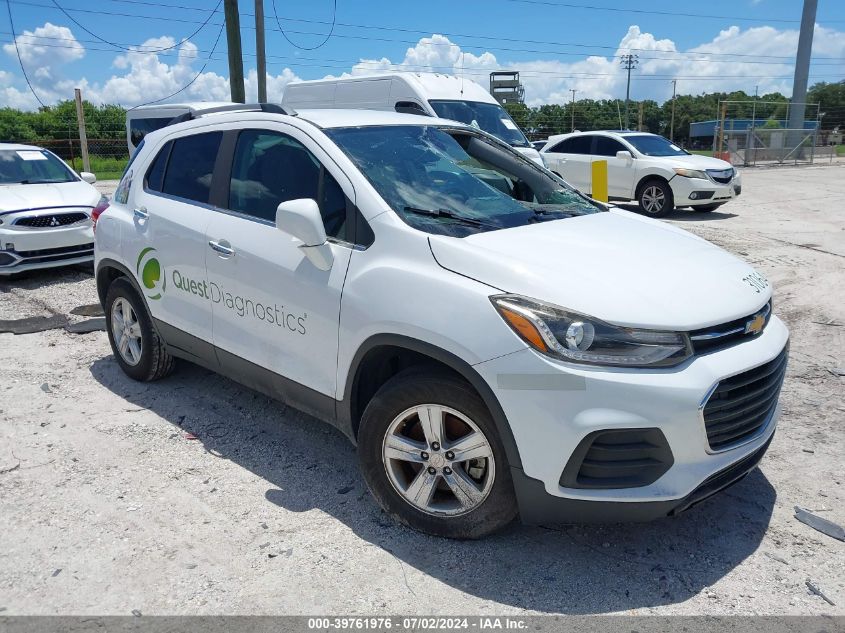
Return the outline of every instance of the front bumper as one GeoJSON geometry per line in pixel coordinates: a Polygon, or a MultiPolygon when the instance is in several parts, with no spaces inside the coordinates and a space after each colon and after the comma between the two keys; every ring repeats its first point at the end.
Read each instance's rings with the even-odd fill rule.
{"type": "Polygon", "coordinates": [[[543,521],[644,520],[677,512],[740,478],[759,461],[774,433],[779,411],[776,407],[759,432],[734,447],[719,451],[710,449],[701,409],[711,389],[721,380],[775,360],[787,344],[789,332],[781,321],[773,316],[762,335],[729,348],[696,357],[675,368],[647,370],[584,367],[555,361],[527,349],[474,366],[494,391],[510,424],[522,466],[512,470],[523,521],[534,523],[543,521]],[[660,429],[672,453],[672,465],[652,483],[631,487],[578,488],[561,486],[563,472],[582,440],[596,431],[617,431],[625,429],[660,429]],[[713,478],[723,472],[736,474],[728,482],[713,484],[713,478]],[[749,468],[732,470],[741,462],[749,468]]]}
{"type": "Polygon", "coordinates": [[[93,262],[94,236],[90,220],[82,223],[66,227],[42,229],[23,229],[13,226],[0,228],[0,276],[32,270],[93,262]]]}
{"type": "Polygon", "coordinates": [[[741,177],[738,172],[730,183],[722,184],[708,179],[688,178],[675,175],[669,182],[673,192],[675,206],[680,207],[719,204],[727,202],[739,196],[742,190],[742,182],[741,177]]]}

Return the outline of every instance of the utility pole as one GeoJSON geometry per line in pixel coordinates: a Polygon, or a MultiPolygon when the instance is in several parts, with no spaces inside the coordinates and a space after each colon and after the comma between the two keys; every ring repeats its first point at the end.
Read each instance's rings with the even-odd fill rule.
{"type": "Polygon", "coordinates": [[[77,88],[74,90],[79,134],[83,166],[82,171],[90,172],[90,164],[88,150],[87,139],[81,90],[77,88]]]}
{"type": "Polygon", "coordinates": [[[640,101],[638,105],[638,124],[637,131],[643,131],[643,120],[644,102],[640,101]]]}
{"type": "Polygon", "coordinates": [[[792,132],[795,146],[801,141],[805,117],[806,96],[810,62],[814,28],[817,9],[817,0],[804,0],[800,29],[791,102],[792,106],[789,113],[787,128],[793,130],[799,130],[799,132],[792,132]]]}
{"type": "Polygon", "coordinates": [[[224,10],[227,38],[229,72],[231,101],[238,103],[245,103],[245,92],[243,70],[243,62],[238,7],[238,0],[224,0],[224,10]]]}
{"type": "Polygon", "coordinates": [[[573,89],[569,89],[572,94],[571,113],[571,131],[574,132],[575,130],[575,95],[577,90],[573,89]]]}
{"type": "Polygon", "coordinates": [[[677,79],[672,79],[673,88],[672,103],[671,107],[670,130],[670,141],[674,142],[674,130],[675,112],[676,90],[677,79]]]}
{"type": "Polygon", "coordinates": [[[631,70],[637,66],[638,62],[638,55],[634,54],[628,54],[622,56],[620,61],[622,65],[627,71],[627,86],[626,90],[625,113],[624,129],[628,130],[629,122],[629,112],[630,88],[631,70]]]}
{"type": "Polygon", "coordinates": [[[257,79],[258,93],[258,103],[267,103],[266,76],[265,34],[264,11],[264,5],[263,0],[255,0],[256,52],[257,79]]]}

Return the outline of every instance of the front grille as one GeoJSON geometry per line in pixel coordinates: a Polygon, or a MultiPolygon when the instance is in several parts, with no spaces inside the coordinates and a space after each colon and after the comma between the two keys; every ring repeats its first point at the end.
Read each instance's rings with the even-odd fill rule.
{"type": "Polygon", "coordinates": [[[88,218],[87,214],[79,212],[69,213],[29,216],[17,219],[14,223],[17,226],[23,226],[31,228],[54,228],[74,224],[82,221],[88,218]]]}
{"type": "Polygon", "coordinates": [[[734,176],[735,172],[733,168],[722,170],[707,170],[707,174],[716,182],[723,184],[727,184],[731,182],[734,176]]]}
{"type": "Polygon", "coordinates": [[[756,435],[765,425],[776,406],[787,366],[788,345],[776,358],[760,366],[719,382],[702,409],[709,446],[714,450],[724,450],[756,435]]]}
{"type": "Polygon", "coordinates": [[[88,243],[80,245],[48,249],[44,249],[27,251],[18,251],[15,253],[27,263],[40,263],[58,261],[65,259],[72,259],[87,256],[93,256],[94,250],[94,243],[88,243]]]}
{"type": "Polygon", "coordinates": [[[700,354],[719,350],[755,337],[764,331],[769,322],[772,313],[771,300],[755,314],[718,325],[693,331],[689,333],[694,352],[700,354]],[[763,316],[763,326],[758,332],[748,331],[748,325],[759,315],[763,316]]]}
{"type": "Polygon", "coordinates": [[[584,438],[572,454],[560,478],[559,484],[563,487],[600,489],[641,487],[652,483],[661,477],[673,464],[673,456],[663,432],[656,428],[636,429],[602,430],[593,432],[584,438]]]}

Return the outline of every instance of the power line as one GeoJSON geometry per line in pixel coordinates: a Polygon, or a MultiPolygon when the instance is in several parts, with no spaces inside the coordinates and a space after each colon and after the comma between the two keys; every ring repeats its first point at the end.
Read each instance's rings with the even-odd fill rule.
{"type": "Polygon", "coordinates": [[[335,28],[337,13],[337,0],[334,0],[334,4],[332,21],[329,33],[325,36],[324,40],[317,45],[312,47],[304,47],[297,44],[290,39],[282,26],[277,12],[275,0],[272,0],[272,6],[275,19],[281,33],[285,40],[297,49],[308,51],[317,50],[326,44],[332,36],[335,28]]]}
{"type": "Polygon", "coordinates": [[[224,25],[221,25],[216,38],[209,57],[194,77],[181,88],[178,90],[164,97],[146,102],[129,108],[128,111],[134,110],[139,107],[161,102],[169,99],[181,93],[193,84],[202,74],[205,70],[219,42],[224,29],[224,25]]]}
{"type": "MultiPolygon", "coordinates": [[[[798,23],[800,20],[771,18],[759,18],[739,16],[732,16],[664,11],[624,8],[557,2],[549,0],[505,0],[509,2],[547,6],[562,8],[575,8],[622,13],[642,14],[703,19],[713,19],[741,21],[787,23],[798,23]]],[[[842,20],[826,21],[832,23],[838,23],[842,20]]]]}
{"type": "Polygon", "coordinates": [[[23,63],[15,34],[15,28],[11,9],[10,0],[6,0],[6,4],[10,26],[12,33],[16,54],[23,74],[30,91],[41,106],[42,107],[46,107],[44,103],[36,93],[30,81],[23,63]]]}
{"type": "MultiPolygon", "coordinates": [[[[71,21],[84,31],[96,39],[115,47],[128,51],[134,49],[123,47],[122,45],[112,42],[101,37],[86,27],[72,16],[66,9],[59,4],[57,0],[51,0],[52,4],[66,16],[71,21]]],[[[174,45],[147,51],[155,53],[170,50],[180,46],[182,42],[196,36],[210,21],[219,7],[222,0],[218,0],[214,10],[211,11],[206,19],[193,33],[174,45]]]]}
{"type": "MultiPolygon", "coordinates": [[[[586,49],[618,50],[620,45],[606,45],[565,42],[557,42],[457,33],[441,31],[442,36],[510,42],[572,47],[586,49]]],[[[77,8],[68,8],[67,11],[111,16],[186,23],[201,24],[201,21],[179,18],[106,11],[77,8]]],[[[708,59],[703,61],[712,61],[708,57],[747,57],[791,60],[793,56],[783,56],[743,53],[705,53],[698,51],[676,51],[674,55],[707,55],[708,59]]],[[[375,26],[350,23],[335,22],[336,26],[383,31],[391,31],[427,35],[434,34],[429,31],[396,27],[375,26]]],[[[500,51],[572,56],[577,56],[581,53],[495,46],[486,48],[500,51]]],[[[334,33],[332,37],[373,41],[380,41],[407,44],[418,44],[418,41],[334,33]]],[[[456,46],[483,51],[485,46],[474,44],[466,44],[430,42],[429,46],[456,46]]],[[[26,0],[11,0],[14,4],[18,4],[43,8],[53,8],[52,6],[26,0]]],[[[285,20],[314,24],[331,24],[330,22],[298,18],[280,18],[285,20]]],[[[171,8],[186,8],[176,5],[157,2],[142,2],[146,4],[171,8]]],[[[288,30],[285,32],[308,35],[324,35],[317,32],[288,30]]],[[[654,49],[626,48],[628,51],[654,53],[654,49]]],[[[109,0],[115,2],[141,3],[141,0],[109,0]]],[[[833,56],[818,56],[814,59],[838,60],[833,56]]],[[[648,57],[643,59],[673,59],[660,57],[648,57]]],[[[281,32],[279,28],[269,27],[270,31],[281,32]]],[[[245,16],[255,16],[247,12],[241,13],[245,16]]],[[[246,25],[242,28],[254,29],[253,26],[246,25]]]]}

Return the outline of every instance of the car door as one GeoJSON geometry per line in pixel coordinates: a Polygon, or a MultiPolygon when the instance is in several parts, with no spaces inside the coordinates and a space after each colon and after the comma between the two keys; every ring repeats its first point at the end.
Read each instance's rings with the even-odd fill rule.
{"type": "Polygon", "coordinates": [[[549,169],[557,173],[572,186],[585,193],[591,193],[590,155],[592,140],[592,136],[580,135],[565,139],[543,154],[549,169]]]}
{"type": "Polygon", "coordinates": [[[252,376],[262,390],[309,407],[301,401],[299,385],[327,396],[335,396],[338,333],[341,293],[352,248],[346,241],[347,215],[355,200],[351,183],[312,139],[292,126],[280,124],[274,129],[244,129],[228,131],[226,143],[232,146],[231,173],[207,230],[207,266],[213,316],[213,338],[222,367],[230,373],[252,376]],[[310,197],[318,201],[334,259],[330,271],[319,270],[304,254],[299,241],[275,227],[275,213],[279,202],[310,197]]]}
{"type": "Polygon", "coordinates": [[[192,337],[207,342],[207,350],[211,350],[212,313],[205,282],[207,250],[206,227],[213,214],[209,202],[211,182],[222,137],[222,132],[204,132],[172,138],[163,143],[143,175],[143,185],[137,189],[132,203],[133,231],[123,235],[125,261],[131,262],[153,317],[164,326],[177,331],[164,333],[169,342],[203,358],[202,346],[191,343],[192,337]]]}
{"type": "Polygon", "coordinates": [[[596,135],[593,160],[606,160],[608,164],[608,193],[610,197],[628,199],[632,199],[636,171],[634,160],[616,158],[616,152],[621,151],[631,151],[619,141],[609,136],[596,135]]]}

